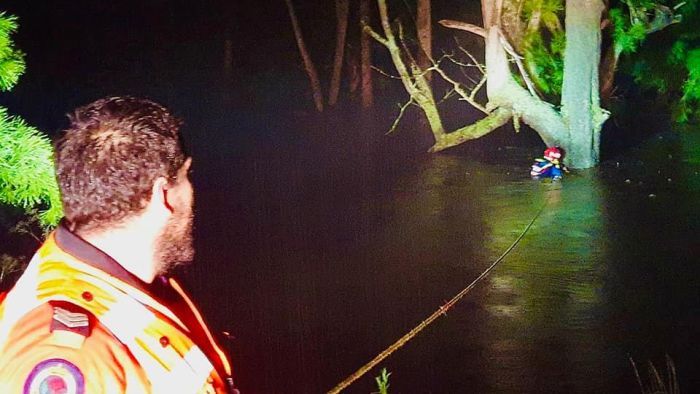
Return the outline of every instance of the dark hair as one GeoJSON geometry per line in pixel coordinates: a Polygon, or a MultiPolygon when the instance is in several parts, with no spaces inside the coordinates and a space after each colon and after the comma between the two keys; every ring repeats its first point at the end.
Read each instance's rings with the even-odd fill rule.
{"type": "Polygon", "coordinates": [[[73,224],[75,230],[88,231],[109,227],[143,210],[150,199],[153,184],[158,177],[165,177],[171,181],[175,179],[178,169],[184,164],[185,156],[179,134],[180,120],[172,115],[166,108],[149,100],[125,96],[104,98],[77,109],[69,117],[70,125],[56,145],[55,161],[57,178],[61,193],[65,217],[73,224]]]}

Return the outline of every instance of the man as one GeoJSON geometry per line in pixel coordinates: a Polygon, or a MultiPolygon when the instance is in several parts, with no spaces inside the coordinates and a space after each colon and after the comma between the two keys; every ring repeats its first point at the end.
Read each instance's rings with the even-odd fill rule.
{"type": "Polygon", "coordinates": [[[100,100],[78,109],[70,118],[71,125],[56,145],[56,174],[61,192],[65,218],[36,253],[25,272],[0,305],[0,393],[76,394],[81,393],[220,393],[234,392],[228,360],[213,339],[200,314],[176,282],[165,276],[174,265],[192,260],[193,190],[188,175],[192,159],[185,157],[179,135],[180,122],[163,107],[151,101],[130,97],[113,97],[100,100]]]}

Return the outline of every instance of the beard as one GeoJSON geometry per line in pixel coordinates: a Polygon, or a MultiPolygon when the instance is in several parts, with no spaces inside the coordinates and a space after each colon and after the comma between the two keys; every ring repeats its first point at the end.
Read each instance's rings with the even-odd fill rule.
{"type": "Polygon", "coordinates": [[[193,218],[192,209],[178,211],[169,219],[165,228],[156,241],[156,248],[155,252],[158,265],[157,273],[161,275],[169,273],[176,267],[190,264],[194,258],[193,218]]]}

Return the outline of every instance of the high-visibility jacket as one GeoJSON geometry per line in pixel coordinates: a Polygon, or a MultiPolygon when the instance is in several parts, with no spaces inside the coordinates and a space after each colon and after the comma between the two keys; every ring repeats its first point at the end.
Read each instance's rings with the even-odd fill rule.
{"type": "Polygon", "coordinates": [[[182,298],[195,322],[183,322],[175,312],[148,292],[119,279],[63,250],[57,243],[54,231],[37,252],[23,275],[0,303],[0,393],[145,393],[227,393],[232,391],[231,370],[227,358],[214,341],[200,314],[178,284],[171,278],[169,284],[182,298]],[[199,335],[199,344],[192,339],[199,335]],[[202,335],[208,343],[203,343],[202,335]]]}

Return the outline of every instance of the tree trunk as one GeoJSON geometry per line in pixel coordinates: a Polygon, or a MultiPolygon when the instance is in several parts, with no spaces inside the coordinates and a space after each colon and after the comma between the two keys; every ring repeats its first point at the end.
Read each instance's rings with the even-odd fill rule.
{"type": "Polygon", "coordinates": [[[564,73],[562,91],[562,114],[567,130],[567,143],[563,145],[567,152],[567,163],[573,168],[589,168],[598,164],[600,129],[607,116],[599,105],[599,70],[601,43],[600,23],[604,5],[602,0],[566,0],[566,46],[564,58],[564,73]]]}
{"type": "Polygon", "coordinates": [[[349,5],[349,0],[336,0],[336,17],[337,21],[336,34],[336,44],[332,74],[329,94],[328,105],[333,106],[337,103],[341,82],[341,75],[348,21],[349,5]]]}
{"type": "MultiPolygon", "coordinates": [[[[417,59],[418,66],[423,70],[425,70],[432,66],[432,36],[431,13],[431,0],[418,0],[417,7],[416,29],[418,38],[419,48],[417,59]]],[[[429,71],[426,75],[426,78],[429,82],[431,78],[429,71]]]]}
{"type": "Polygon", "coordinates": [[[364,25],[369,26],[370,22],[370,0],[360,0],[360,17],[361,23],[360,28],[362,29],[360,37],[361,53],[361,100],[363,108],[370,108],[373,104],[373,90],[371,62],[372,53],[371,40],[369,35],[364,33],[364,25]]]}
{"type": "Polygon", "coordinates": [[[482,0],[482,10],[486,34],[485,41],[485,64],[488,75],[487,84],[488,108],[507,108],[513,112],[512,116],[517,116],[536,131],[548,146],[561,144],[564,131],[564,126],[558,113],[552,105],[534,96],[514,80],[510,69],[508,57],[501,41],[500,26],[500,12],[503,0],[482,0]]]}
{"type": "Polygon", "coordinates": [[[296,40],[304,65],[306,71],[310,81],[313,99],[317,110],[322,113],[324,107],[320,81],[314,64],[307,50],[293,5],[290,0],[285,0],[288,9],[296,40]]]}

